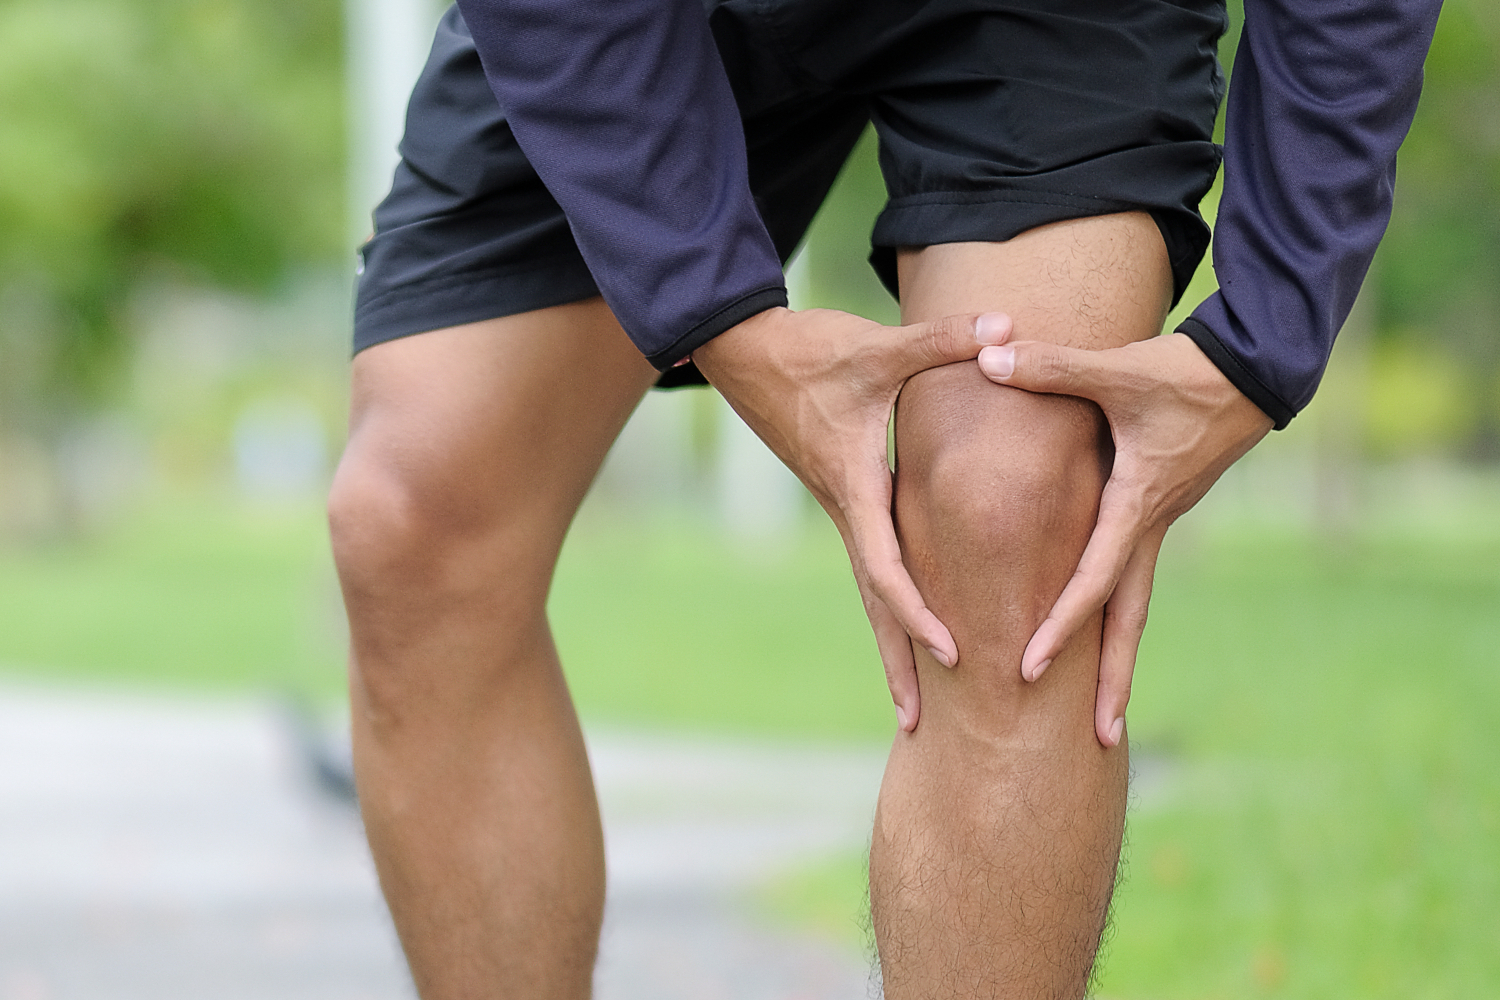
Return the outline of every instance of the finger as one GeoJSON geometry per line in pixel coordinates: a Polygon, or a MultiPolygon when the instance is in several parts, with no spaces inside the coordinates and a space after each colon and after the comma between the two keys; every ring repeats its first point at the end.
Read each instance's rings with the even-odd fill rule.
{"type": "Polygon", "coordinates": [[[958,649],[948,630],[926,606],[903,563],[890,512],[890,472],[884,471],[883,490],[876,488],[860,489],[844,511],[857,555],[872,592],[890,611],[913,641],[922,644],[940,664],[951,667],[958,663],[958,649]]]}
{"type": "Polygon", "coordinates": [[[1076,632],[1102,608],[1113,592],[1137,544],[1143,527],[1139,501],[1118,485],[1118,480],[1113,475],[1104,490],[1095,527],[1076,570],[1046,618],[1033,635],[1023,654],[1021,668],[1023,678],[1033,682],[1043,673],[1076,632]]]}
{"type": "Polygon", "coordinates": [[[1081,350],[1043,342],[1024,341],[984,347],[977,356],[980,369],[991,381],[1036,392],[1074,395],[1100,402],[1119,384],[1119,367],[1114,353],[1109,350],[1081,350]]]}
{"type": "Polygon", "coordinates": [[[1099,678],[1096,702],[1096,733],[1101,744],[1107,747],[1118,746],[1124,733],[1125,718],[1139,645],[1146,624],[1157,559],[1165,532],[1164,527],[1146,533],[1131,556],[1105,608],[1099,678]]]}
{"type": "MultiPolygon", "coordinates": [[[[919,681],[910,637],[900,622],[877,596],[857,557],[853,565],[856,583],[874,636],[896,712],[899,729],[907,733],[915,730],[920,714],[919,681]]],[[[818,497],[834,522],[851,556],[858,551],[848,520],[837,506],[818,497]]]]}
{"type": "Polygon", "coordinates": [[[993,312],[977,315],[971,314],[951,316],[939,320],[886,329],[893,341],[887,345],[889,356],[896,358],[906,372],[911,373],[975,358],[981,350],[1007,341],[1014,327],[1008,314],[993,312]]]}
{"type": "Polygon", "coordinates": [[[884,604],[872,595],[865,595],[865,609],[875,636],[900,729],[906,732],[915,731],[920,713],[919,681],[911,641],[901,624],[884,604]]]}

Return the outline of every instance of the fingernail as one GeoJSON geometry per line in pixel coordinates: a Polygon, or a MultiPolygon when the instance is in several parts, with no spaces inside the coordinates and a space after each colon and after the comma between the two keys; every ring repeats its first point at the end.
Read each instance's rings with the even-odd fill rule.
{"type": "Polygon", "coordinates": [[[1011,319],[1007,314],[996,312],[982,314],[976,318],[975,331],[976,339],[982,344],[992,345],[999,344],[1009,335],[1012,325],[1011,319]]]}
{"type": "Polygon", "coordinates": [[[953,663],[951,658],[945,653],[934,647],[927,647],[928,651],[932,658],[941,664],[946,667],[952,667],[953,663]]]}
{"type": "Polygon", "coordinates": [[[895,707],[896,716],[898,721],[898,728],[902,731],[907,731],[908,727],[908,718],[904,707],[898,704],[895,707]]]}
{"type": "Polygon", "coordinates": [[[1015,362],[1015,351],[1012,346],[988,346],[979,353],[978,360],[979,366],[986,376],[996,379],[1003,379],[1008,378],[1013,374],[1015,362]]]}
{"type": "Polygon", "coordinates": [[[1110,746],[1118,746],[1122,736],[1125,723],[1124,717],[1119,717],[1112,724],[1109,732],[1110,746]]]}
{"type": "Polygon", "coordinates": [[[1050,658],[1043,661],[1034,667],[1028,679],[1033,682],[1037,680],[1048,668],[1052,661],[1050,658]]]}

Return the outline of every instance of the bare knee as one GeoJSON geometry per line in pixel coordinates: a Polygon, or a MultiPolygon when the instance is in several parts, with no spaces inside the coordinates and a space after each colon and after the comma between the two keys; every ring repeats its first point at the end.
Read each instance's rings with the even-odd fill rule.
{"type": "Polygon", "coordinates": [[[1105,426],[1094,405],[1075,398],[1032,394],[988,383],[971,363],[926,372],[914,378],[903,392],[897,419],[898,456],[897,512],[904,550],[919,586],[940,617],[963,618],[973,605],[1006,609],[1016,628],[1029,634],[1050,607],[1075,566],[1093,524],[1111,453],[1105,426]]]}
{"type": "Polygon", "coordinates": [[[352,679],[368,709],[384,716],[400,712],[434,693],[434,685],[471,694],[494,685],[527,661],[519,652],[545,633],[545,597],[557,548],[527,508],[485,474],[428,456],[423,461],[399,461],[394,450],[357,436],[342,459],[330,493],[328,508],[332,545],[350,623],[352,679]]]}
{"type": "Polygon", "coordinates": [[[441,459],[404,463],[376,448],[353,442],[341,462],[329,495],[328,513],[334,555],[345,589],[361,597],[377,598],[384,594],[429,595],[430,600],[448,599],[473,589],[523,591],[536,584],[530,569],[545,545],[525,508],[494,483],[492,476],[441,459]]]}

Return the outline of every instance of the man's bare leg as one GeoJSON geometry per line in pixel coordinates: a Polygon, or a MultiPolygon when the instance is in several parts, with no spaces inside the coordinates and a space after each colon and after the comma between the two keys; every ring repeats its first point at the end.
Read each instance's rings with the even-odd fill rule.
{"type": "MultiPolygon", "coordinates": [[[[890,998],[1009,998],[1074,1000],[1084,995],[1112,891],[1123,825],[1128,761],[1125,742],[1108,751],[1096,741],[1093,718],[1099,651],[1099,623],[1085,630],[1034,685],[1021,679],[1019,665],[1025,645],[1068,579],[1087,541],[1110,460],[1106,427],[1095,405],[1072,397],[1040,396],[993,385],[969,362],[921,373],[908,382],[898,404],[896,514],[907,564],[929,605],[953,632],[961,662],[949,671],[917,648],[922,709],[916,732],[897,736],[881,792],[871,853],[872,907],[886,994],[890,998]]],[[[1079,347],[1111,347],[1157,334],[1165,315],[1171,284],[1164,246],[1150,217],[1136,213],[1043,226],[1004,244],[944,244],[902,255],[903,318],[909,323],[952,313],[1004,310],[1013,316],[1016,340],[1048,340],[1079,347]]]]}
{"type": "Polygon", "coordinates": [[[352,627],[351,682],[355,760],[362,811],[382,884],[421,995],[426,1000],[475,997],[544,1000],[587,997],[590,990],[604,891],[602,839],[588,762],[545,616],[545,598],[564,533],[610,444],[655,375],[598,299],[384,343],[355,358],[352,431],[329,501],[334,547],[352,627]]]}

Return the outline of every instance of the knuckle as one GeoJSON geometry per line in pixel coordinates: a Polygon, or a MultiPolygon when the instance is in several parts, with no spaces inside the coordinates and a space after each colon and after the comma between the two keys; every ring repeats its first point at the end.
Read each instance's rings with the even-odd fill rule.
{"type": "Polygon", "coordinates": [[[945,358],[951,351],[948,330],[943,320],[920,323],[903,329],[907,336],[906,349],[917,359],[924,362],[945,358]]]}
{"type": "Polygon", "coordinates": [[[1143,632],[1146,625],[1149,613],[1149,607],[1132,607],[1121,609],[1106,606],[1105,611],[1106,624],[1123,630],[1132,635],[1138,635],[1143,632]]]}
{"type": "Polygon", "coordinates": [[[945,319],[924,324],[919,340],[928,353],[934,356],[944,356],[949,353],[951,338],[951,323],[945,319]]]}
{"type": "MultiPolygon", "coordinates": [[[[1069,387],[1076,381],[1074,365],[1070,355],[1051,344],[1034,348],[1027,352],[1033,356],[1029,360],[1030,366],[1049,382],[1060,387],[1069,387]]],[[[1017,368],[1021,366],[1026,355],[1018,350],[1017,368]]]]}
{"type": "Polygon", "coordinates": [[[893,588],[891,582],[886,575],[872,568],[868,575],[869,592],[865,597],[867,607],[882,606],[894,614],[899,614],[899,608],[891,599],[893,588]]]}

